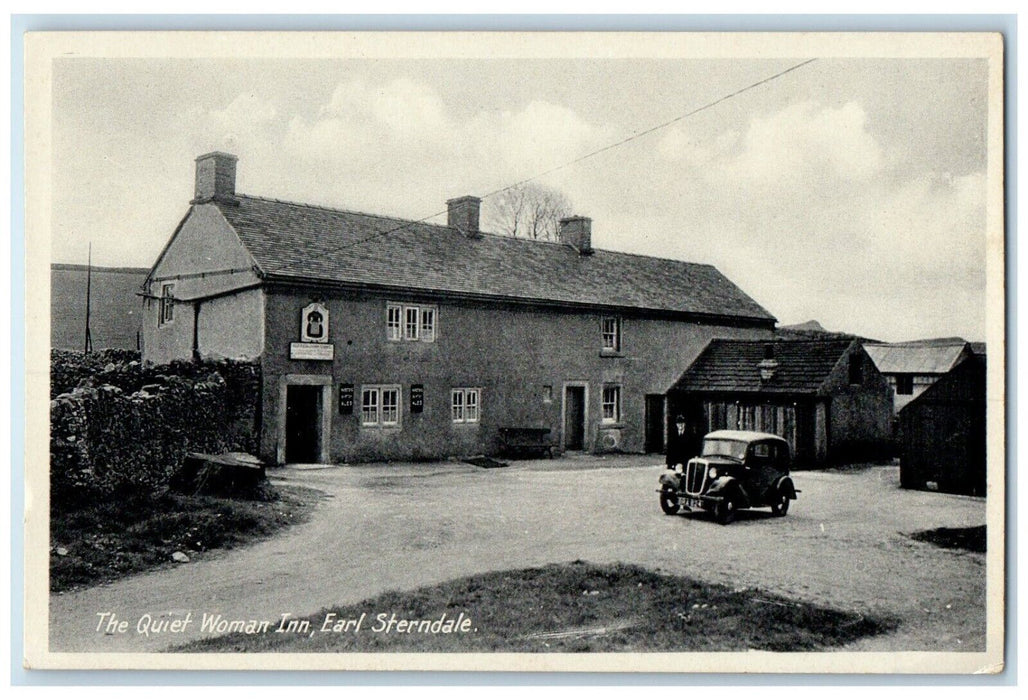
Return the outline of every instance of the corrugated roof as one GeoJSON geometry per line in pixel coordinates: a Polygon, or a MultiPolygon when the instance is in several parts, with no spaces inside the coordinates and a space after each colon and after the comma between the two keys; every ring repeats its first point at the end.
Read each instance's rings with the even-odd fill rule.
{"type": "Polygon", "coordinates": [[[838,361],[855,340],[849,339],[749,341],[715,339],[711,341],[671,390],[712,392],[817,393],[838,361]],[[761,381],[759,363],[764,359],[766,346],[772,346],[774,359],[779,363],[770,381],[761,381]]]}
{"type": "Polygon", "coordinates": [[[451,227],[399,220],[367,214],[238,195],[239,206],[221,203],[217,205],[261,268],[268,275],[331,282],[394,286],[406,289],[478,295],[521,300],[631,308],[746,318],[772,322],[775,318],[712,266],[602,250],[583,256],[569,246],[487,234],[472,239],[451,227]],[[359,241],[400,226],[401,228],[363,243],[359,241]]]}
{"type": "Polygon", "coordinates": [[[944,374],[954,367],[967,347],[967,343],[963,341],[944,344],[927,344],[918,342],[887,344],[868,344],[864,346],[880,372],[885,374],[896,373],[927,374],[944,374]]]}

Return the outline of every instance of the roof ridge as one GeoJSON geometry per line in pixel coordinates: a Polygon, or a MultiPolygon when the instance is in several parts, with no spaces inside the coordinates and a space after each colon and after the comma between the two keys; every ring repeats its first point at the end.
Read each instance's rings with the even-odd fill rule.
{"type": "MultiPolygon", "coordinates": [[[[272,197],[237,193],[235,197],[282,204],[289,206],[313,209],[343,214],[349,214],[393,221],[398,223],[422,225],[459,232],[459,229],[448,225],[432,223],[422,219],[409,219],[357,210],[281,199],[272,197]]],[[[593,252],[653,260],[664,260],[699,267],[717,269],[713,264],[703,263],[631,252],[594,247],[593,252]]],[[[494,238],[528,244],[540,244],[567,248],[567,244],[557,241],[514,236],[488,231],[479,231],[479,235],[488,236],[494,238]]]]}

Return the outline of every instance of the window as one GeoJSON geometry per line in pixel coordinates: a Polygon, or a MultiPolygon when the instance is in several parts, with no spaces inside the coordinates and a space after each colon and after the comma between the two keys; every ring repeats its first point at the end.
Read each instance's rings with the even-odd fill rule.
{"type": "Polygon", "coordinates": [[[451,418],[454,423],[478,423],[480,416],[480,388],[458,388],[451,391],[451,418]]]}
{"type": "Polygon", "coordinates": [[[387,305],[387,336],[388,340],[402,340],[401,320],[402,307],[395,305],[387,305]]]}
{"type": "Polygon", "coordinates": [[[621,413],[620,398],[620,386],[604,386],[602,394],[602,422],[607,423],[614,423],[619,422],[621,413]]]}
{"type": "Polygon", "coordinates": [[[396,386],[368,386],[362,388],[361,417],[361,423],[365,426],[397,426],[400,421],[400,388],[396,386]]]}
{"type": "Polygon", "coordinates": [[[162,284],[159,311],[159,325],[164,325],[173,321],[174,307],[174,283],[162,284]]]}
{"type": "Polygon", "coordinates": [[[418,307],[405,307],[405,339],[410,340],[418,340],[419,336],[419,311],[418,307]]]}
{"type": "Polygon", "coordinates": [[[434,309],[428,308],[423,308],[421,311],[421,339],[425,342],[434,342],[434,330],[435,326],[434,321],[434,309]]]}
{"type": "Polygon", "coordinates": [[[621,348],[621,323],[619,317],[604,317],[602,320],[602,350],[609,352],[620,352],[621,348]]]}
{"type": "Polygon", "coordinates": [[[862,372],[863,368],[862,363],[862,358],[859,354],[855,354],[849,356],[849,384],[854,385],[862,384],[862,372]]]}
{"type": "Polygon", "coordinates": [[[394,304],[390,303],[387,307],[387,340],[392,341],[411,341],[434,342],[436,335],[436,308],[419,306],[394,304]]]}
{"type": "Polygon", "coordinates": [[[913,392],[913,375],[909,374],[898,374],[895,378],[895,387],[897,395],[911,395],[913,392]]]}

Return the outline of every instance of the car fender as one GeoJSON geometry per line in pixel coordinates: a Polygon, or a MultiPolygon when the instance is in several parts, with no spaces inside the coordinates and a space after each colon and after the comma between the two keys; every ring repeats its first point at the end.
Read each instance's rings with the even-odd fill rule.
{"type": "Polygon", "coordinates": [[[793,481],[789,476],[783,476],[776,480],[773,488],[777,491],[785,491],[785,492],[791,500],[796,500],[797,494],[793,481]]]}
{"type": "Polygon", "coordinates": [[[681,486],[681,475],[671,471],[663,473],[659,478],[659,483],[662,487],[666,486],[670,487],[676,491],[680,490],[681,486]]]}
{"type": "Polygon", "coordinates": [[[720,476],[715,479],[711,483],[705,494],[707,496],[718,497],[722,497],[732,492],[739,494],[742,501],[738,506],[747,508],[750,500],[748,494],[738,479],[731,476],[720,476]]]}

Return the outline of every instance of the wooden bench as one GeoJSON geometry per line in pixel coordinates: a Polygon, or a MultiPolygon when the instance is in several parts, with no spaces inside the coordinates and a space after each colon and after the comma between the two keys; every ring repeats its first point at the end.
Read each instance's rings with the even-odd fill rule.
{"type": "Polygon", "coordinates": [[[553,446],[550,436],[552,431],[548,428],[506,427],[499,429],[502,452],[507,455],[530,453],[547,454],[551,459],[553,456],[553,446]]]}

